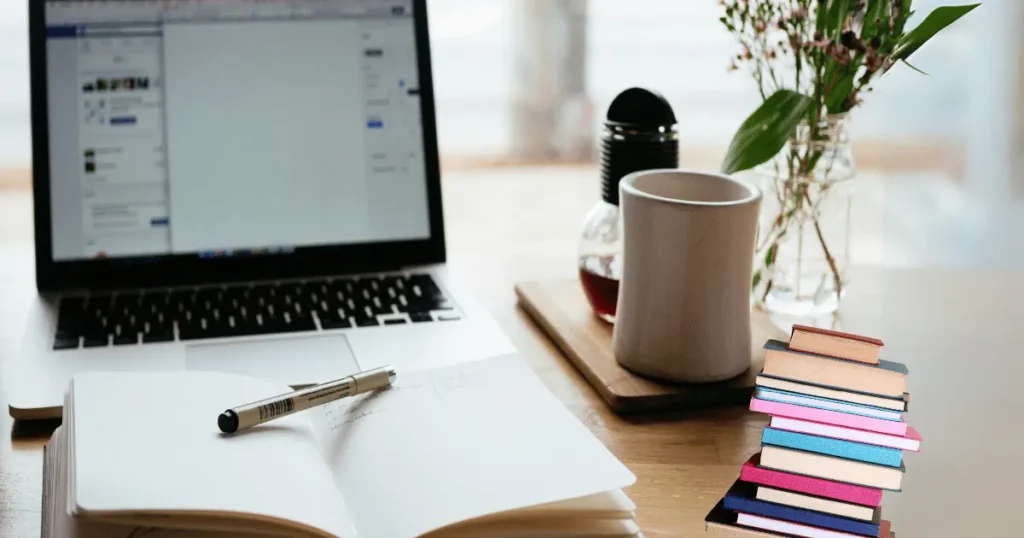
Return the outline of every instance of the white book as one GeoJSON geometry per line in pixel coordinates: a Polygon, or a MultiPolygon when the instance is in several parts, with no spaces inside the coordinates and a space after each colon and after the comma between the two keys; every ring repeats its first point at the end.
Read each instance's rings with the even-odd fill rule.
{"type": "Polygon", "coordinates": [[[827,513],[843,517],[865,521],[875,521],[876,512],[875,508],[792,492],[763,486],[758,486],[755,498],[768,502],[820,512],[827,513]]]}
{"type": "Polygon", "coordinates": [[[737,524],[754,528],[772,531],[788,535],[809,538],[864,538],[863,536],[831,530],[785,521],[772,519],[745,513],[737,513],[737,524]]]}
{"type": "Polygon", "coordinates": [[[853,414],[857,415],[894,421],[902,420],[902,413],[883,409],[830,400],[793,393],[779,392],[775,390],[757,389],[756,397],[763,400],[773,401],[853,414]]]}
{"type": "Polygon", "coordinates": [[[864,405],[874,406],[901,412],[906,411],[907,404],[906,395],[901,399],[897,398],[889,398],[833,389],[802,383],[775,378],[759,374],[754,382],[757,386],[798,393],[824,398],[849,402],[864,405]]]}
{"type": "Polygon", "coordinates": [[[921,443],[920,439],[890,435],[801,420],[775,416],[771,418],[770,427],[772,428],[832,438],[912,451],[919,451],[921,443]]]}
{"type": "Polygon", "coordinates": [[[392,388],[321,406],[229,436],[219,433],[215,419],[225,409],[288,391],[286,387],[246,377],[208,372],[92,373],[75,376],[66,398],[65,421],[47,448],[49,507],[44,517],[45,537],[126,537],[139,528],[156,529],[147,538],[184,531],[203,536],[247,535],[326,536],[343,538],[579,536],[636,536],[640,532],[633,521],[635,505],[620,491],[636,478],[549,392],[518,356],[507,356],[440,369],[400,374],[392,388]]]}

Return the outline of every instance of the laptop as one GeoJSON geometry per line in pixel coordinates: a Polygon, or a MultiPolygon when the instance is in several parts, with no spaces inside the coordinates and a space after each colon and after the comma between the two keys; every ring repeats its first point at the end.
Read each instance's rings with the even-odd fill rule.
{"type": "Polygon", "coordinates": [[[50,0],[29,2],[30,21],[37,297],[27,313],[23,345],[5,382],[10,414],[19,419],[58,417],[68,380],[78,371],[214,370],[267,378],[299,388],[390,363],[400,372],[469,361],[515,351],[496,324],[445,269],[446,256],[425,0],[211,0],[105,1],[50,0]]]}

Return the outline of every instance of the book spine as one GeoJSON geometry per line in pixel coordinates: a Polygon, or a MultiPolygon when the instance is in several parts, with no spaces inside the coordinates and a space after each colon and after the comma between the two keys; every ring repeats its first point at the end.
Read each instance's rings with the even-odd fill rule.
{"type": "MultiPolygon", "coordinates": [[[[874,392],[868,392],[805,380],[798,381],[783,377],[778,377],[762,371],[758,377],[800,386],[808,386],[813,387],[834,393],[839,393],[844,396],[833,398],[843,400],[848,395],[855,395],[868,398],[872,401],[896,402],[898,404],[894,410],[904,412],[908,410],[908,394],[894,395],[885,395],[874,392]]],[[[867,403],[850,400],[845,400],[854,403],[864,403],[867,405],[872,405],[867,403]]],[[[884,406],[876,404],[876,406],[884,406]]]]}
{"type": "Polygon", "coordinates": [[[889,398],[852,391],[825,387],[817,384],[809,383],[802,383],[776,378],[762,374],[757,377],[755,384],[759,387],[825,398],[833,400],[879,408],[902,413],[906,411],[906,402],[904,398],[889,398]]]}
{"type": "Polygon", "coordinates": [[[853,460],[899,468],[902,460],[902,450],[882,447],[860,443],[780,430],[767,427],[763,429],[762,444],[773,445],[838,457],[853,460]]]}
{"type": "Polygon", "coordinates": [[[799,475],[757,467],[749,463],[743,466],[740,477],[743,481],[777,488],[876,508],[880,506],[883,494],[882,490],[799,475]]]}
{"type": "Polygon", "coordinates": [[[897,411],[866,405],[840,401],[822,397],[769,388],[758,388],[754,395],[760,399],[810,407],[893,421],[898,421],[902,419],[902,414],[897,411]]]}
{"type": "Polygon", "coordinates": [[[794,536],[806,538],[862,538],[852,534],[838,532],[770,518],[744,513],[737,513],[737,525],[772,531],[787,536],[794,536]]]}
{"type": "Polygon", "coordinates": [[[912,428],[908,428],[908,437],[901,437],[817,423],[777,416],[771,419],[770,427],[777,429],[857,442],[903,450],[916,451],[920,450],[920,441],[909,437],[912,428]]]}
{"type": "Polygon", "coordinates": [[[827,424],[899,436],[905,436],[907,429],[907,424],[901,421],[897,422],[854,415],[838,412],[805,407],[796,405],[761,400],[753,397],[749,407],[751,411],[827,424]]]}
{"type": "Polygon", "coordinates": [[[877,536],[879,529],[879,524],[857,521],[821,513],[736,496],[728,495],[724,500],[724,507],[729,510],[753,514],[796,523],[819,527],[866,536],[877,536]]]}

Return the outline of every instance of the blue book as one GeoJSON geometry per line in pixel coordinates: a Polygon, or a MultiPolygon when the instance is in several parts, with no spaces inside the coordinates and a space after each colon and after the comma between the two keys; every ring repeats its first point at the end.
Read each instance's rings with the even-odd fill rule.
{"type": "Polygon", "coordinates": [[[745,513],[817,527],[865,536],[879,536],[881,521],[865,522],[808,510],[785,506],[756,499],[754,486],[745,482],[737,481],[724,498],[723,505],[726,510],[745,513]]]}
{"type": "Polygon", "coordinates": [[[902,450],[894,448],[884,447],[861,443],[781,430],[766,427],[763,431],[762,438],[762,444],[776,446],[880,465],[899,468],[902,462],[902,450]]]}
{"type": "Polygon", "coordinates": [[[898,411],[815,396],[765,387],[757,387],[755,396],[760,399],[809,407],[898,422],[902,420],[902,413],[898,411]]]}

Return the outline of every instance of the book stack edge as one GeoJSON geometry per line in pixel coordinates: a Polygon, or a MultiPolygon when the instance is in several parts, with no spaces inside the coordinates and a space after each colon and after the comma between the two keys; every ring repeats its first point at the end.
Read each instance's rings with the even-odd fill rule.
{"type": "Polygon", "coordinates": [[[920,451],[921,436],[905,422],[910,397],[906,390],[907,368],[902,364],[881,359],[882,341],[870,337],[796,325],[788,343],[770,339],[765,345],[765,366],[758,378],[749,409],[772,416],[762,433],[762,448],[742,466],[739,478],[706,518],[706,535],[724,538],[782,537],[831,538],[896,537],[890,522],[882,518],[882,491],[900,491],[906,470],[902,457],[906,451],[920,451]]]}

